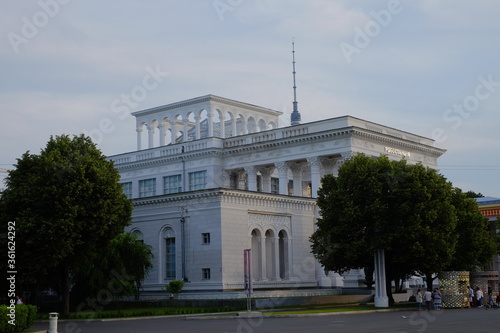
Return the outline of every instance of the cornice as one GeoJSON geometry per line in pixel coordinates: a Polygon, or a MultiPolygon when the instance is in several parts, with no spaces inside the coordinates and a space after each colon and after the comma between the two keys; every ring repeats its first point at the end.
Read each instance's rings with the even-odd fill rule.
{"type": "Polygon", "coordinates": [[[212,95],[203,96],[191,99],[173,103],[140,111],[133,112],[132,115],[136,117],[150,115],[155,113],[178,109],[198,104],[214,102],[219,103],[226,105],[240,108],[253,111],[264,113],[271,115],[276,116],[283,114],[282,112],[262,107],[255,105],[237,101],[218,96],[212,95]]]}
{"type": "Polygon", "coordinates": [[[326,131],[313,133],[292,137],[281,138],[257,143],[248,144],[240,146],[234,147],[228,147],[224,148],[223,154],[225,155],[249,151],[253,151],[262,150],[284,146],[293,145],[310,141],[330,139],[331,138],[342,138],[351,136],[353,130],[348,128],[344,129],[332,131],[326,131]]]}
{"type": "MultiPolygon", "coordinates": [[[[173,206],[178,207],[182,202],[182,205],[196,205],[198,208],[202,203],[220,202],[238,204],[259,206],[259,212],[265,211],[269,214],[273,214],[276,210],[281,209],[285,210],[294,208],[301,209],[314,210],[316,206],[316,199],[304,197],[296,197],[284,195],[238,190],[216,188],[211,189],[173,194],[142,198],[133,199],[133,204],[136,209],[150,209],[158,207],[173,206]]],[[[256,211],[248,209],[252,212],[256,211]]]]}
{"type": "Polygon", "coordinates": [[[429,154],[435,157],[439,157],[447,151],[444,149],[416,143],[410,140],[399,138],[397,139],[389,135],[377,133],[360,128],[354,128],[352,133],[354,137],[358,137],[366,139],[391,145],[391,146],[396,147],[404,148],[408,150],[416,151],[420,151],[424,153],[429,154]]]}
{"type": "Polygon", "coordinates": [[[188,153],[178,154],[173,156],[163,157],[155,157],[148,159],[137,161],[129,162],[125,164],[115,164],[115,168],[119,171],[126,171],[136,169],[140,169],[146,167],[152,167],[169,163],[174,162],[187,161],[198,158],[203,157],[221,157],[223,153],[221,148],[211,148],[209,149],[201,149],[197,151],[193,151],[188,153]]]}

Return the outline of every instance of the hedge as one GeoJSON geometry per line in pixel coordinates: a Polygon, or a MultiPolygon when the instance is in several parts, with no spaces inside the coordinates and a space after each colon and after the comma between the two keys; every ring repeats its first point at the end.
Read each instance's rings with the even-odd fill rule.
{"type": "Polygon", "coordinates": [[[1,318],[0,323],[0,333],[7,333],[22,332],[32,326],[36,318],[37,312],[37,307],[30,305],[16,305],[14,306],[0,305],[0,314],[1,318]]]}

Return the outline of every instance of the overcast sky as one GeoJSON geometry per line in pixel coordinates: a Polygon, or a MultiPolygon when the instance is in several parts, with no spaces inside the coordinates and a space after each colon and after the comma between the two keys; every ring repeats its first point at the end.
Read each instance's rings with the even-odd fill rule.
{"type": "Polygon", "coordinates": [[[456,187],[500,198],[500,18],[500,2],[488,0],[359,1],[353,0],[162,0],[138,1],[50,0],[3,1],[0,13],[1,100],[0,141],[0,167],[9,169],[24,152],[39,153],[52,135],[90,133],[104,154],[109,155],[136,150],[135,120],[131,112],[209,94],[230,98],[284,112],[281,126],[289,125],[293,94],[291,42],[295,39],[298,103],[303,122],[349,115],[435,139],[436,146],[448,150],[438,161],[440,170],[456,187]],[[104,133],[98,128],[103,120],[112,125],[104,133]],[[123,95],[136,96],[124,102],[123,95]],[[121,106],[120,113],[112,112],[121,106]]]}

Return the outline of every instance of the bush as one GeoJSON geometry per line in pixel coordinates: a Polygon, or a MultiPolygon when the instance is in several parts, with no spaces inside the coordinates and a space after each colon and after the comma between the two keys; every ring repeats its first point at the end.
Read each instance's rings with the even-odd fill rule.
{"type": "Polygon", "coordinates": [[[0,333],[22,332],[32,326],[35,320],[37,312],[37,308],[32,305],[17,305],[13,308],[9,307],[5,305],[0,305],[0,314],[1,318],[0,323],[0,333]]]}
{"type": "Polygon", "coordinates": [[[167,292],[171,293],[175,295],[181,292],[182,289],[184,285],[184,281],[182,280],[173,280],[175,281],[171,281],[166,287],[167,292]]]}

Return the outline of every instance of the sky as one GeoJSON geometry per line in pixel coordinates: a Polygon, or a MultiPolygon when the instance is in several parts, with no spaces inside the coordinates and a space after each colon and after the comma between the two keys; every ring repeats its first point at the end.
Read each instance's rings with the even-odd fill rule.
{"type": "Polygon", "coordinates": [[[119,0],[25,0],[2,2],[0,14],[0,168],[11,169],[24,152],[40,153],[52,135],[90,135],[106,156],[136,150],[135,119],[131,112],[211,94],[262,106],[283,112],[281,127],[289,125],[293,98],[292,57],[292,40],[295,46],[297,100],[303,123],[348,115],[435,139],[436,146],[448,150],[438,159],[439,171],[457,188],[500,198],[500,39],[500,2],[488,0],[364,0],[161,0],[137,1],[119,0]]]}

